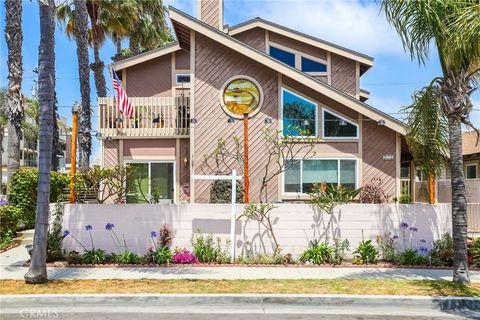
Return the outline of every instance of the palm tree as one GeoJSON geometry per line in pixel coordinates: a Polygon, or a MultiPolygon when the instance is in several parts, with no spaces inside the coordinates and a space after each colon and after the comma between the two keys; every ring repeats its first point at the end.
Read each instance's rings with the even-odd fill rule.
{"type": "Polygon", "coordinates": [[[478,0],[386,0],[381,3],[387,19],[401,37],[405,49],[410,52],[412,59],[416,58],[422,63],[427,59],[432,43],[436,46],[442,70],[442,77],[435,79],[430,86],[437,88],[436,93],[439,108],[448,120],[449,142],[451,170],[452,198],[452,229],[454,249],[454,262],[453,281],[461,283],[469,283],[467,252],[467,229],[466,196],[464,180],[462,149],[462,124],[474,127],[469,120],[469,114],[472,108],[470,96],[479,77],[480,55],[480,25],[478,0]]]}
{"type": "Polygon", "coordinates": [[[406,140],[414,159],[415,166],[420,169],[425,177],[429,177],[429,197],[430,203],[434,203],[435,197],[434,181],[441,173],[441,171],[447,163],[448,155],[448,122],[441,110],[437,99],[438,93],[438,86],[424,88],[415,92],[412,96],[413,104],[402,111],[407,112],[406,127],[407,127],[406,140]]]}
{"type": "Polygon", "coordinates": [[[135,13],[136,19],[134,22],[129,39],[129,44],[130,54],[134,55],[159,47],[172,40],[170,31],[166,23],[165,14],[165,9],[161,0],[154,0],[148,1],[136,0],[135,13]]]}
{"type": "Polygon", "coordinates": [[[18,170],[20,166],[20,151],[21,123],[23,116],[23,109],[21,93],[21,86],[23,70],[22,61],[22,44],[23,40],[22,25],[22,0],[4,1],[6,18],[5,35],[8,51],[8,79],[9,81],[6,96],[6,114],[9,122],[8,127],[8,149],[7,178],[10,182],[10,178],[14,171],[18,170]]]}
{"type": "Polygon", "coordinates": [[[40,24],[40,42],[38,64],[39,73],[38,78],[39,85],[38,90],[40,117],[39,172],[35,226],[34,244],[31,261],[28,271],[24,277],[26,283],[31,284],[45,283],[48,281],[46,265],[47,236],[48,228],[50,185],[50,172],[52,145],[53,111],[55,100],[54,94],[55,90],[55,67],[54,34],[55,29],[54,16],[55,5],[53,0],[39,0],[40,24]]]}
{"type": "Polygon", "coordinates": [[[6,93],[6,89],[4,88],[0,88],[0,194],[2,194],[3,171],[3,152],[5,151],[3,148],[4,133],[8,123],[8,120],[6,116],[5,103],[6,93]]]}
{"type": "Polygon", "coordinates": [[[90,87],[89,61],[88,44],[88,40],[87,36],[88,32],[88,15],[86,2],[82,0],[74,0],[73,22],[75,26],[73,29],[73,33],[77,44],[77,54],[79,73],[81,97],[81,104],[79,124],[80,133],[79,146],[80,151],[79,158],[79,163],[81,168],[86,169],[89,167],[89,158],[91,154],[91,137],[90,133],[91,129],[90,87]]]}

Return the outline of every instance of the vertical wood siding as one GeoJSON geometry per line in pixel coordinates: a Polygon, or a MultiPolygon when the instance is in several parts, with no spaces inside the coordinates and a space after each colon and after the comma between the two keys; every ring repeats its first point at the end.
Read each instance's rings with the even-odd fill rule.
{"type": "Polygon", "coordinates": [[[257,27],[255,28],[254,28],[238,34],[233,37],[237,38],[240,41],[246,44],[263,52],[265,52],[266,47],[265,40],[265,29],[257,27]]]}
{"type": "Polygon", "coordinates": [[[380,178],[385,192],[393,198],[396,194],[396,185],[395,181],[396,173],[396,168],[395,164],[397,160],[385,161],[383,159],[383,154],[396,154],[396,133],[392,130],[384,126],[379,126],[377,122],[365,117],[363,123],[363,180],[362,185],[367,184],[373,178],[380,178]]]}
{"type": "Polygon", "coordinates": [[[356,96],[356,62],[352,60],[343,57],[335,54],[331,54],[331,65],[332,63],[331,72],[331,85],[336,88],[351,95],[356,96]]]}
{"type": "MultiPolygon", "coordinates": [[[[228,140],[230,148],[233,135],[243,137],[243,125],[241,121],[236,121],[232,124],[227,123],[229,116],[222,110],[220,102],[220,91],[225,82],[234,75],[247,75],[257,80],[263,89],[264,99],[261,111],[250,120],[249,142],[250,162],[250,193],[251,201],[258,201],[261,184],[261,179],[265,165],[265,153],[264,136],[262,131],[265,127],[264,121],[268,116],[273,120],[270,126],[276,129],[278,114],[278,86],[277,73],[242,55],[197,33],[196,43],[195,116],[198,121],[195,125],[194,136],[195,145],[194,156],[196,161],[193,165],[195,174],[211,174],[215,172],[208,172],[202,164],[204,155],[209,154],[215,149],[219,137],[228,140]]],[[[195,202],[208,201],[210,197],[209,193],[211,182],[205,181],[195,181],[195,202]]],[[[278,195],[276,178],[269,185],[269,200],[277,200],[278,195]]]]}
{"type": "Polygon", "coordinates": [[[185,184],[189,184],[190,180],[190,167],[188,162],[186,168],[184,162],[184,158],[190,159],[189,155],[189,151],[190,147],[189,139],[181,139],[180,142],[180,163],[177,164],[177,167],[180,168],[180,193],[179,191],[181,201],[189,201],[189,194],[185,193],[182,186],[185,184]]]}
{"type": "Polygon", "coordinates": [[[118,165],[119,158],[118,160],[118,154],[119,140],[104,140],[104,167],[107,168],[113,167],[117,165],[118,165]]]}
{"type": "Polygon", "coordinates": [[[126,90],[128,95],[132,97],[168,96],[171,96],[172,85],[171,66],[171,54],[163,56],[127,68],[127,73],[126,90]]]}

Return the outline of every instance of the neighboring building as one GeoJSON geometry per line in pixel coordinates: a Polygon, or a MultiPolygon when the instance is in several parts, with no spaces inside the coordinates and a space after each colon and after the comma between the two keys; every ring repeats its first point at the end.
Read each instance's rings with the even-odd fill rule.
{"type": "Polygon", "coordinates": [[[473,131],[463,133],[462,138],[462,142],[463,154],[465,178],[468,179],[480,179],[480,140],[477,140],[477,132],[473,131]]]}
{"type": "MultiPolygon", "coordinates": [[[[71,129],[67,125],[65,117],[57,117],[57,123],[59,130],[59,135],[57,155],[58,161],[58,171],[64,172],[69,170],[69,157],[65,157],[68,153],[67,146],[67,141],[70,140],[71,129]]],[[[20,144],[20,168],[36,168],[38,165],[38,142],[25,139],[21,139],[20,144]]],[[[5,135],[3,141],[3,147],[4,153],[2,156],[1,171],[2,169],[2,179],[5,183],[7,179],[7,166],[8,158],[7,154],[8,138],[8,128],[5,128],[5,135]]],[[[33,119],[27,117],[26,120],[27,121],[34,125],[35,123],[33,119]]]]}
{"type": "Polygon", "coordinates": [[[163,199],[174,201],[204,202],[209,200],[211,181],[192,180],[192,174],[204,174],[202,163],[205,155],[209,154],[216,148],[218,138],[229,139],[233,136],[243,137],[242,112],[249,111],[250,201],[258,201],[262,177],[267,161],[263,132],[264,128],[278,129],[289,135],[300,134],[318,138],[312,158],[290,168],[267,186],[268,201],[292,201],[305,199],[313,183],[322,181],[359,188],[374,178],[381,178],[385,192],[393,197],[400,194],[401,155],[408,152],[403,137],[405,130],[404,124],[389,115],[366,104],[369,93],[360,88],[360,78],[373,64],[373,58],[365,55],[258,18],[251,20],[230,28],[223,25],[223,4],[221,0],[201,0],[199,4],[199,20],[173,8],[168,11],[178,41],[169,45],[113,64],[113,68],[121,78],[135,109],[133,119],[126,119],[116,110],[113,97],[99,97],[99,130],[101,134],[102,165],[106,167],[130,163],[139,170],[144,178],[138,185],[137,192],[127,195],[127,202],[143,202],[140,193],[150,194],[152,190],[158,191],[163,199]]]}

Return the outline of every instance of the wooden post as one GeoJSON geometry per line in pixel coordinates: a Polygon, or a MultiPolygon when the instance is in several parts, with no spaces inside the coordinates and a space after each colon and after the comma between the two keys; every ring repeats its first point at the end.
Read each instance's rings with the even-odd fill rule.
{"type": "Polygon", "coordinates": [[[75,186],[76,166],[76,157],[77,135],[77,127],[78,115],[78,111],[76,106],[75,105],[72,111],[72,128],[71,151],[71,158],[70,181],[70,203],[74,203],[75,201],[75,197],[74,190],[75,186]]]}
{"type": "Polygon", "coordinates": [[[244,113],[244,122],[243,120],[244,126],[244,203],[249,203],[249,168],[248,147],[248,113],[244,113]]]}

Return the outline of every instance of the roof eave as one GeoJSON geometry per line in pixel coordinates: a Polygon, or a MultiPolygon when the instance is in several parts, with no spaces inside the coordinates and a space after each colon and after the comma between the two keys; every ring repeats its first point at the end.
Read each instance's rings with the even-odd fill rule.
{"type": "Polygon", "coordinates": [[[121,70],[146,61],[163,56],[164,55],[180,50],[180,46],[177,41],[174,42],[159,48],[128,58],[122,60],[111,64],[111,66],[114,71],[121,70]]]}

